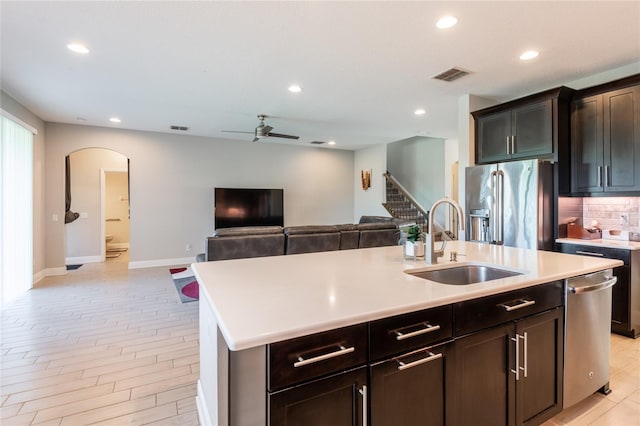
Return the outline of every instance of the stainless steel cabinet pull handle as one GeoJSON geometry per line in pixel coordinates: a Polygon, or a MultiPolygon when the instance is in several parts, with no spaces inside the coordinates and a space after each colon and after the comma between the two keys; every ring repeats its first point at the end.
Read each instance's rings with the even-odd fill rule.
{"type": "Polygon", "coordinates": [[[395,360],[399,363],[398,370],[401,371],[407,369],[429,362],[442,358],[442,353],[435,354],[428,352],[429,356],[426,357],[419,360],[408,363],[405,363],[397,359],[395,360]]]}
{"type": "Polygon", "coordinates": [[[527,378],[528,370],[528,336],[527,332],[523,332],[523,339],[524,359],[524,367],[523,369],[524,373],[524,377],[527,378]]]}
{"type": "Polygon", "coordinates": [[[498,305],[502,307],[508,312],[509,312],[527,307],[535,304],[537,302],[534,300],[526,300],[522,299],[521,302],[523,302],[516,305],[499,304],[501,305],[498,305]]]}
{"type": "Polygon", "coordinates": [[[511,369],[511,372],[515,374],[516,381],[519,381],[520,377],[520,370],[521,368],[519,364],[519,358],[520,360],[519,351],[519,343],[520,335],[516,334],[515,338],[511,338],[512,341],[515,342],[515,369],[511,369]]]}
{"type": "Polygon", "coordinates": [[[602,166],[598,166],[597,169],[597,175],[598,187],[602,187],[602,166]]]}
{"type": "Polygon", "coordinates": [[[396,340],[400,341],[420,335],[431,332],[439,330],[441,327],[438,325],[431,325],[427,323],[423,323],[425,326],[425,328],[408,333],[402,333],[401,331],[395,330],[394,332],[396,335],[396,340]]]}
{"type": "Polygon", "coordinates": [[[604,257],[604,254],[601,253],[591,252],[576,250],[576,254],[588,255],[591,256],[604,257]]]}
{"type": "Polygon", "coordinates": [[[294,367],[299,367],[314,363],[328,359],[343,355],[354,352],[356,348],[352,347],[345,348],[344,346],[340,345],[338,351],[333,352],[317,356],[309,359],[305,359],[301,356],[298,357],[298,361],[293,364],[294,367]]]}
{"type": "Polygon", "coordinates": [[[367,386],[363,385],[361,389],[359,389],[359,393],[362,395],[363,403],[362,408],[362,424],[363,426],[367,426],[368,425],[367,412],[368,401],[367,386]]]}
{"type": "Polygon", "coordinates": [[[506,138],[506,154],[509,155],[510,153],[510,138],[508,135],[506,138]]]}
{"type": "Polygon", "coordinates": [[[609,185],[609,166],[607,165],[605,166],[604,167],[604,187],[608,187],[609,185]]]}
{"type": "Polygon", "coordinates": [[[515,135],[512,135],[511,140],[511,154],[515,154],[515,135]]]}

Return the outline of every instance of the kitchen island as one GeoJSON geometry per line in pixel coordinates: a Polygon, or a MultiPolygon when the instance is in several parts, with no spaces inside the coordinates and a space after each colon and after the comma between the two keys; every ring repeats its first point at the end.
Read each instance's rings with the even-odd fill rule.
{"type": "MultiPolygon", "coordinates": [[[[295,388],[298,395],[305,395],[306,389],[299,383],[313,381],[315,377],[298,377],[298,367],[293,368],[290,377],[282,378],[273,371],[278,345],[296,343],[308,336],[317,336],[321,341],[332,338],[327,333],[352,336],[365,347],[360,349],[349,346],[336,350],[339,354],[299,356],[303,366],[320,358],[318,365],[353,356],[353,364],[341,366],[360,382],[367,381],[366,366],[389,354],[375,352],[376,342],[368,340],[368,333],[388,319],[424,312],[442,319],[443,325],[437,328],[423,322],[429,331],[396,332],[398,342],[407,336],[425,333],[434,335],[445,332],[433,344],[450,341],[458,335],[469,334],[472,329],[457,330],[463,322],[460,314],[455,321],[456,310],[470,309],[468,303],[502,294],[518,296],[516,300],[526,300],[519,292],[540,288],[553,295],[537,305],[555,314],[556,328],[562,335],[560,306],[564,302],[558,291],[562,279],[620,266],[620,261],[585,257],[475,243],[450,242],[440,265],[426,265],[423,260],[404,259],[402,246],[200,263],[192,265],[201,287],[200,312],[201,375],[197,400],[202,424],[271,424],[275,424],[274,415],[287,389],[295,388]],[[488,264],[519,273],[515,276],[467,285],[440,284],[408,274],[403,271],[442,268],[452,250],[458,253],[459,264],[472,263],[488,264]]],[[[376,397],[372,395],[371,407],[367,408],[367,389],[365,385],[353,387],[363,396],[361,414],[353,418],[361,421],[371,414],[371,424],[381,424],[374,415],[376,397]]],[[[338,381],[331,370],[322,374],[338,381]]],[[[439,353],[432,356],[441,361],[444,355],[439,353]]],[[[485,321],[481,318],[476,318],[468,324],[485,321]]],[[[510,409],[515,421],[517,409],[510,409]]],[[[516,398],[512,391],[506,399],[516,398]]],[[[284,404],[295,404],[288,399],[284,404]]]]}

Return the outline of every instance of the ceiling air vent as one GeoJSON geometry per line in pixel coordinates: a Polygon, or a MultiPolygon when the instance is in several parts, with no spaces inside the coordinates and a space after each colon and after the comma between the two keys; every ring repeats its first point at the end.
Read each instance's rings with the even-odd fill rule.
{"type": "Polygon", "coordinates": [[[469,74],[469,72],[458,68],[454,67],[439,74],[433,77],[432,78],[449,82],[456,80],[465,76],[469,74]]]}
{"type": "Polygon", "coordinates": [[[310,144],[321,145],[321,144],[325,144],[325,142],[323,141],[311,141],[310,144]]]}
{"type": "Polygon", "coordinates": [[[170,128],[171,130],[186,131],[190,128],[189,127],[183,126],[171,125],[170,128]]]}

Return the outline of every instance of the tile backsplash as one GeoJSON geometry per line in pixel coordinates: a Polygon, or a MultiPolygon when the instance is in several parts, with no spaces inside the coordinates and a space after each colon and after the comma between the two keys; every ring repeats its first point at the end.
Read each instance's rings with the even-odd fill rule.
{"type": "Polygon", "coordinates": [[[589,227],[595,219],[598,223],[598,227],[602,229],[612,229],[629,231],[634,232],[640,232],[640,197],[584,197],[582,200],[582,222],[585,227],[589,227]]]}

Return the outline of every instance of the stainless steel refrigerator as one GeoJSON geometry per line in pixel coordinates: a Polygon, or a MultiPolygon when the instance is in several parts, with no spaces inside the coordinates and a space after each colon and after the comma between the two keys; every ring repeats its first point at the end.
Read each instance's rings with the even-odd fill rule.
{"type": "Polygon", "coordinates": [[[466,167],[466,204],[467,226],[466,237],[467,241],[483,242],[522,248],[549,250],[553,248],[554,198],[553,183],[553,164],[538,160],[526,160],[487,165],[466,167]]]}

